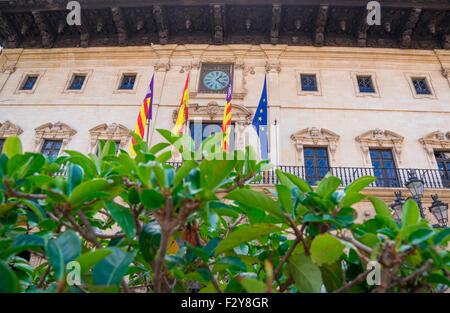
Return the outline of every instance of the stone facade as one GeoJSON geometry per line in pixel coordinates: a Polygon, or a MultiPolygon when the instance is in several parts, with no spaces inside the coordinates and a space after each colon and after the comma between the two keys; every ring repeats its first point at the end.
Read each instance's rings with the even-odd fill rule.
{"type": "MultiPolygon", "coordinates": [[[[163,139],[154,129],[160,128],[173,129],[173,111],[178,108],[187,75],[190,71],[190,120],[222,121],[225,94],[208,94],[199,92],[201,64],[221,63],[233,64],[233,112],[232,121],[236,123],[235,147],[241,147],[246,143],[241,134],[243,128],[250,124],[260,98],[265,75],[268,83],[270,138],[270,161],[279,165],[304,165],[303,146],[322,146],[328,149],[330,167],[371,167],[369,148],[388,148],[393,150],[396,166],[402,168],[438,169],[433,156],[433,149],[449,149],[450,115],[450,51],[345,47],[327,47],[272,45],[246,45],[169,44],[144,46],[33,49],[4,49],[0,58],[0,125],[10,125],[15,131],[0,133],[4,137],[15,134],[19,135],[27,151],[36,151],[40,148],[37,141],[45,137],[42,127],[57,137],[56,125],[64,126],[60,132],[65,148],[89,153],[93,151],[93,140],[109,138],[120,142],[121,148],[127,148],[126,129],[133,129],[151,77],[155,74],[155,94],[153,102],[153,120],[150,126],[150,144],[156,144],[163,139]],[[316,74],[318,92],[302,92],[300,74],[316,74]],[[376,91],[371,94],[360,93],[356,81],[358,75],[371,76],[376,91]],[[411,82],[413,77],[424,77],[432,94],[423,97],[416,94],[411,82]],[[135,89],[124,92],[117,89],[123,73],[136,73],[135,89]],[[86,79],[83,89],[73,92],[66,90],[74,73],[86,73],[86,79]],[[38,79],[33,90],[22,91],[19,87],[28,75],[36,75],[38,79]]],[[[430,206],[430,192],[437,192],[443,202],[450,202],[450,189],[426,190],[425,206],[430,206]]],[[[374,188],[371,192],[389,201],[395,197],[391,188],[374,188]]]]}

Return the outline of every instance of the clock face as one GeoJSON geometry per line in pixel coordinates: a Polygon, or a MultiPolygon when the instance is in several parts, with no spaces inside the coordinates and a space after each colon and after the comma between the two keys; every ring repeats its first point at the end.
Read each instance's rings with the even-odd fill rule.
{"type": "Polygon", "coordinates": [[[228,86],[230,78],[229,78],[228,74],[222,71],[218,70],[214,70],[206,74],[203,80],[204,85],[209,89],[212,90],[220,90],[225,88],[228,86]]]}

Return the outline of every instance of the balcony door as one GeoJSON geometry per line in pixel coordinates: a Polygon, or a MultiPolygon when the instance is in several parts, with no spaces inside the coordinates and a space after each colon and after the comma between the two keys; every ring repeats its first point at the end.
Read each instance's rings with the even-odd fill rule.
{"type": "Polygon", "coordinates": [[[443,185],[447,188],[450,188],[450,151],[435,151],[435,156],[436,160],[439,170],[443,185]]]}
{"type": "MultiPolygon", "coordinates": [[[[222,123],[196,123],[190,122],[190,132],[191,136],[194,141],[195,149],[196,151],[201,145],[202,141],[203,141],[210,136],[222,132],[222,123]]],[[[234,149],[235,136],[234,129],[234,123],[232,123],[231,126],[229,147],[229,151],[233,151],[234,149]]],[[[221,140],[216,144],[221,147],[221,140]]]]}
{"type": "Polygon", "coordinates": [[[314,186],[318,180],[319,181],[326,175],[329,170],[328,152],[326,147],[304,147],[305,171],[305,178],[308,183],[314,186]]]}
{"type": "Polygon", "coordinates": [[[397,171],[393,157],[392,150],[386,149],[371,149],[370,152],[371,159],[374,170],[374,174],[377,178],[376,185],[379,187],[398,187],[400,186],[398,178],[397,171]]]}

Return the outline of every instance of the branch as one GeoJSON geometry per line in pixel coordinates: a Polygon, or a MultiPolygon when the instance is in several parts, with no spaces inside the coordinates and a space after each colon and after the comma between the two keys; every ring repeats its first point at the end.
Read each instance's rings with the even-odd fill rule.
{"type": "Polygon", "coordinates": [[[332,235],[337,238],[348,242],[353,244],[354,246],[370,255],[372,252],[373,251],[372,248],[368,247],[355,239],[352,237],[344,235],[340,236],[338,236],[331,234],[332,235]]]}
{"type": "Polygon", "coordinates": [[[291,255],[295,249],[298,244],[301,240],[299,237],[296,237],[295,241],[279,263],[277,267],[274,272],[274,277],[277,278],[279,273],[280,272],[282,267],[287,260],[291,255]]]}
{"type": "Polygon", "coordinates": [[[400,280],[401,283],[406,283],[412,280],[418,276],[422,274],[426,271],[427,271],[429,267],[433,264],[433,260],[432,259],[428,259],[424,265],[419,269],[415,271],[408,276],[400,280]]]}
{"type": "Polygon", "coordinates": [[[47,199],[47,195],[39,194],[28,194],[17,191],[12,189],[9,181],[5,179],[4,181],[3,179],[3,183],[7,190],[6,192],[5,192],[7,196],[12,197],[23,198],[27,199],[40,200],[47,199]]]}
{"type": "Polygon", "coordinates": [[[342,287],[332,292],[335,293],[340,293],[349,289],[359,283],[363,281],[369,273],[373,271],[373,268],[370,268],[360,274],[352,281],[348,283],[342,287]]]}
{"type": "Polygon", "coordinates": [[[227,229],[226,237],[230,234],[233,229],[244,219],[245,219],[246,216],[245,215],[241,215],[234,223],[228,226],[228,231],[227,229]]]}

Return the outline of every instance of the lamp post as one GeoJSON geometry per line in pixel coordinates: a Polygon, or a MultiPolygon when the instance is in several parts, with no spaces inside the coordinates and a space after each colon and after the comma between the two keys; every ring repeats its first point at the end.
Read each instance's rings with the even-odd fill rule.
{"type": "MultiPolygon", "coordinates": [[[[405,184],[412,196],[407,199],[413,199],[417,204],[419,208],[421,218],[425,218],[421,200],[424,194],[424,182],[420,179],[417,178],[415,171],[410,171],[408,174],[408,180],[405,184]]],[[[434,216],[439,223],[432,226],[435,227],[445,228],[447,224],[448,220],[448,205],[439,200],[437,194],[431,196],[433,200],[432,206],[429,209],[434,216]]],[[[390,206],[393,212],[394,218],[397,223],[401,221],[402,212],[405,201],[402,197],[401,191],[395,193],[396,199],[390,206]]]]}
{"type": "Polygon", "coordinates": [[[423,198],[424,190],[424,183],[422,180],[418,179],[414,170],[408,172],[408,178],[409,178],[405,185],[409,190],[412,195],[412,199],[416,202],[419,207],[420,211],[420,214],[421,218],[425,218],[423,210],[422,203],[421,199],[423,198]]]}

